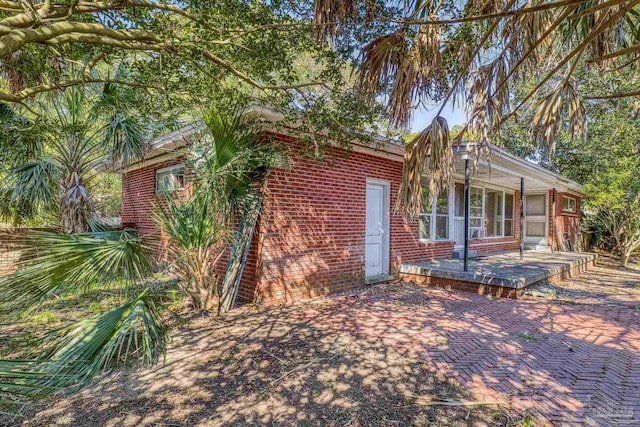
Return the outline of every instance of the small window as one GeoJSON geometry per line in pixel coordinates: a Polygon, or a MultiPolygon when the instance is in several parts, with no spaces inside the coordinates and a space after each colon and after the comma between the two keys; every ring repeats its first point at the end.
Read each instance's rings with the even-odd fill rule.
{"type": "Polygon", "coordinates": [[[180,164],[166,168],[160,169],[156,171],[156,192],[157,194],[176,191],[183,190],[185,185],[185,170],[184,165],[180,164]]]}
{"type": "Polygon", "coordinates": [[[566,196],[562,196],[562,212],[569,213],[576,213],[576,203],[577,203],[575,198],[566,196]]]}

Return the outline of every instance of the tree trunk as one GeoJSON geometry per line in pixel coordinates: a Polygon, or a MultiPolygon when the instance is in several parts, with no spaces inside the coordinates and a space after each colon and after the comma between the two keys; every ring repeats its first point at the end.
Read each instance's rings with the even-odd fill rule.
{"type": "Polygon", "coordinates": [[[187,292],[188,294],[194,309],[199,312],[202,311],[208,311],[216,313],[218,312],[219,304],[219,299],[215,293],[210,288],[196,285],[191,290],[187,292]]]}
{"type": "Polygon", "coordinates": [[[88,220],[86,212],[83,212],[75,208],[64,203],[64,200],[60,205],[61,227],[63,232],[69,234],[83,233],[88,231],[88,220]]]}
{"type": "Polygon", "coordinates": [[[63,232],[71,234],[76,233],[82,233],[88,231],[88,219],[90,211],[90,199],[88,190],[81,181],[78,173],[74,171],[64,181],[64,193],[62,197],[60,205],[61,227],[63,232]]]}

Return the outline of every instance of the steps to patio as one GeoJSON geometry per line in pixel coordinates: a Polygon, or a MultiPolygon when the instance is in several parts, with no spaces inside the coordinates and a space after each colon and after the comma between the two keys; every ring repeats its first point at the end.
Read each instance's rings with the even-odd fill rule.
{"type": "Polygon", "coordinates": [[[504,297],[516,298],[522,295],[525,288],[534,284],[554,281],[574,277],[594,265],[596,254],[586,253],[536,251],[525,251],[522,262],[518,252],[512,252],[478,257],[469,261],[469,268],[467,272],[463,271],[463,259],[438,259],[415,263],[405,263],[400,266],[400,276],[404,281],[432,285],[449,289],[456,289],[504,297]]]}

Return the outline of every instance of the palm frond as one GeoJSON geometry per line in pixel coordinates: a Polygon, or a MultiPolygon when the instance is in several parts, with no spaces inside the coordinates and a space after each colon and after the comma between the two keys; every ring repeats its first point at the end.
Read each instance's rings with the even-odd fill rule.
{"type": "Polygon", "coordinates": [[[584,139],[586,136],[586,112],[581,98],[578,94],[573,86],[565,80],[540,101],[536,109],[532,122],[532,132],[539,134],[551,153],[554,151],[557,134],[560,130],[564,122],[564,118],[568,115],[569,131],[572,137],[579,135],[584,139]]]}
{"type": "Polygon", "coordinates": [[[0,359],[0,414],[13,415],[17,415],[18,409],[22,405],[33,402],[49,393],[52,390],[41,382],[53,379],[53,375],[44,369],[46,364],[40,361],[10,360],[6,360],[0,359]]]}
{"type": "Polygon", "coordinates": [[[6,309],[13,310],[23,309],[38,303],[52,293],[61,288],[75,290],[84,288],[97,282],[107,282],[118,278],[130,281],[137,281],[145,277],[150,268],[149,248],[131,230],[122,230],[75,234],[69,234],[35,231],[27,235],[23,243],[23,260],[19,265],[19,269],[11,275],[0,278],[0,301],[6,309]]]}
{"type": "Polygon", "coordinates": [[[404,157],[402,185],[396,203],[395,210],[401,212],[409,219],[414,219],[418,214],[423,203],[423,195],[422,186],[426,178],[428,183],[429,197],[433,197],[448,186],[453,172],[453,151],[447,123],[444,118],[437,116],[428,127],[419,134],[407,145],[404,157]]]}
{"type": "Polygon", "coordinates": [[[555,144],[556,135],[559,130],[562,123],[562,109],[563,105],[561,96],[562,94],[563,85],[560,85],[552,91],[539,103],[534,115],[532,123],[532,129],[536,129],[542,133],[542,137],[545,143],[549,146],[552,152],[555,144]]]}
{"type": "Polygon", "coordinates": [[[54,205],[58,202],[60,195],[60,187],[61,171],[58,163],[50,157],[39,161],[33,161],[12,169],[7,177],[7,187],[10,194],[10,203],[20,205],[26,204],[32,206],[34,211],[39,207],[50,207],[54,205]]]}
{"type": "Polygon", "coordinates": [[[364,93],[371,96],[377,93],[382,89],[386,89],[393,80],[400,68],[403,58],[409,51],[409,47],[406,35],[406,30],[401,30],[381,36],[373,40],[362,48],[360,54],[358,70],[359,78],[359,89],[364,93]]]}
{"type": "Polygon", "coordinates": [[[287,157],[283,151],[263,137],[259,128],[250,123],[242,122],[240,116],[236,114],[228,114],[212,109],[205,113],[204,120],[207,127],[208,135],[199,141],[194,148],[194,158],[193,165],[198,182],[198,191],[203,191],[216,196],[220,202],[226,203],[231,211],[235,210],[243,197],[249,193],[253,185],[262,180],[269,168],[276,167],[285,167],[287,163],[287,157]]]}
{"type": "Polygon", "coordinates": [[[214,268],[231,241],[231,234],[225,216],[225,206],[221,203],[216,203],[209,192],[195,192],[188,200],[183,201],[172,198],[167,198],[165,205],[157,210],[156,219],[169,239],[169,245],[168,249],[172,260],[173,271],[177,276],[179,285],[191,300],[194,307],[198,310],[216,310],[219,296],[218,278],[214,268]]]}
{"type": "MultiPolygon", "coordinates": [[[[324,39],[335,37],[337,32],[337,23],[346,21],[348,18],[355,17],[357,13],[358,0],[314,0],[314,26],[317,37],[324,39]]],[[[372,12],[375,6],[375,1],[367,1],[370,12],[372,12]]]]}
{"type": "Polygon", "coordinates": [[[110,147],[110,157],[112,161],[117,164],[127,164],[133,162],[142,158],[148,150],[148,146],[147,141],[151,139],[150,128],[141,118],[132,115],[116,112],[111,117],[109,121],[101,131],[104,135],[104,142],[105,146],[110,147]]]}
{"type": "Polygon", "coordinates": [[[160,316],[158,308],[146,289],[134,299],[110,310],[52,332],[45,337],[47,343],[51,346],[44,358],[47,362],[44,366],[44,370],[51,377],[40,383],[51,390],[73,390],[85,385],[98,375],[116,366],[127,363],[131,359],[137,359],[148,365],[157,362],[158,358],[166,352],[167,330],[160,316]]]}

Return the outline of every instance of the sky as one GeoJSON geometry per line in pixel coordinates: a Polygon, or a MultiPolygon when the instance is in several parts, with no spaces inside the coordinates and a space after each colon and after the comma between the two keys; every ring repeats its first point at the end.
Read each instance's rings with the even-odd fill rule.
{"type": "MultiPolygon", "coordinates": [[[[414,112],[410,128],[411,132],[417,132],[421,131],[429,125],[436,114],[440,106],[439,104],[428,108],[422,107],[415,112],[414,112]]],[[[463,125],[466,120],[465,113],[461,105],[456,108],[454,108],[450,102],[445,107],[441,115],[447,120],[450,129],[456,125],[463,125]]]]}

